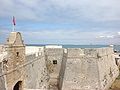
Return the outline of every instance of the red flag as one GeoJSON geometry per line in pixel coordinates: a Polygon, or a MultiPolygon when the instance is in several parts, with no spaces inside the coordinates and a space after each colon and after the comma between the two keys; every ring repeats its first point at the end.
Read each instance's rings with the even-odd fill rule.
{"type": "Polygon", "coordinates": [[[13,15],[13,25],[15,26],[16,25],[15,18],[13,15]]]}

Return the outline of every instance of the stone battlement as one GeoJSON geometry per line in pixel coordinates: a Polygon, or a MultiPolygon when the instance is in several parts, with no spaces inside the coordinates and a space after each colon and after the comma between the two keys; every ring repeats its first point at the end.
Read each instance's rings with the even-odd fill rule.
{"type": "Polygon", "coordinates": [[[79,48],[69,48],[67,49],[68,55],[68,57],[76,57],[85,56],[83,55],[90,57],[96,57],[96,58],[100,56],[103,56],[114,53],[113,50],[113,48],[109,47],[105,47],[107,48],[87,48],[83,49],[79,48]]]}

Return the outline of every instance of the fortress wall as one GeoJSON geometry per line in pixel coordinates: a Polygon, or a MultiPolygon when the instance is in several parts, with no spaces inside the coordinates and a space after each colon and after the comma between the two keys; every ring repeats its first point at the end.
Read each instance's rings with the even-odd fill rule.
{"type": "Polygon", "coordinates": [[[116,66],[115,60],[114,53],[112,48],[100,48],[102,49],[97,49],[98,51],[98,55],[99,57],[98,61],[99,75],[100,86],[101,90],[107,90],[109,88],[116,78],[118,76],[119,72],[117,65],[116,66]]]}
{"type": "Polygon", "coordinates": [[[0,90],[6,90],[5,87],[5,80],[3,75],[2,77],[3,72],[2,74],[2,62],[0,62],[0,90]]]}
{"type": "MultiPolygon", "coordinates": [[[[25,60],[24,63],[21,64],[16,67],[13,68],[6,72],[7,75],[3,75],[7,78],[7,84],[8,90],[12,90],[14,86],[18,81],[22,81],[22,85],[25,90],[30,89],[41,89],[48,90],[49,78],[47,71],[46,65],[45,58],[44,54],[41,54],[41,51],[39,54],[39,52],[31,55],[27,55],[25,60]]],[[[0,89],[0,90],[4,90],[5,89],[0,89]]],[[[13,62],[12,65],[14,64],[13,62]]],[[[11,57],[10,59],[12,59],[11,57]]],[[[13,54],[12,55],[13,57],[13,54]]],[[[15,60],[16,62],[16,59],[15,60]]]]}
{"type": "Polygon", "coordinates": [[[22,85],[24,80],[24,76],[25,70],[24,72],[24,67],[19,66],[16,68],[12,69],[8,71],[6,71],[6,75],[3,75],[6,77],[6,81],[7,89],[5,90],[12,90],[17,82],[20,81],[22,81],[22,85]]]}
{"type": "Polygon", "coordinates": [[[49,78],[49,77],[46,66],[45,57],[44,55],[33,54],[33,55],[26,56],[26,62],[28,62],[28,63],[25,67],[25,72],[26,70],[25,75],[25,87],[23,88],[28,89],[43,89],[41,90],[45,89],[43,90],[48,90],[49,78]]]}
{"type": "Polygon", "coordinates": [[[26,64],[27,62],[31,62],[35,60],[33,59],[40,57],[36,55],[39,53],[33,53],[35,54],[26,55],[25,60],[26,64]]]}
{"type": "Polygon", "coordinates": [[[63,59],[61,65],[61,67],[59,75],[59,85],[58,86],[59,90],[63,89],[62,88],[63,81],[65,72],[66,67],[67,55],[67,51],[66,53],[67,49],[64,49],[63,59]]]}
{"type": "MultiPolygon", "coordinates": [[[[6,69],[9,70],[7,71],[12,70],[20,65],[24,64],[25,58],[25,52],[24,51],[25,47],[14,47],[16,48],[10,47],[6,47],[7,54],[8,62],[6,63],[8,67],[9,66],[10,67],[6,69]],[[19,52],[19,53],[18,57],[17,54],[15,53],[19,52]]],[[[9,79],[9,78],[8,77],[8,79],[9,79]]],[[[16,78],[16,80],[17,80],[17,79],[16,78]]]]}
{"type": "Polygon", "coordinates": [[[97,90],[99,88],[98,75],[98,70],[96,58],[92,57],[87,57],[90,56],[89,54],[93,54],[91,53],[91,49],[86,51],[86,48],[85,50],[81,49],[68,49],[68,54],[67,59],[65,72],[63,81],[62,90],[74,90],[72,89],[77,90],[95,90],[93,89],[97,90]],[[88,56],[84,55],[87,51],[87,54],[88,56]],[[84,54],[82,53],[85,52],[84,54]]]}
{"type": "Polygon", "coordinates": [[[68,56],[66,57],[81,57],[79,56],[84,55],[84,51],[80,48],[69,48],[67,49],[68,55],[67,53],[68,56]]]}
{"type": "Polygon", "coordinates": [[[50,88],[52,89],[55,88],[53,89],[57,90],[58,83],[60,70],[61,69],[61,65],[63,57],[63,50],[65,49],[61,48],[46,48],[45,50],[45,54],[47,65],[48,70],[50,77],[50,88]]]}
{"type": "Polygon", "coordinates": [[[25,55],[24,51],[24,47],[13,47],[15,48],[11,47],[6,47],[7,54],[8,56],[7,55],[6,60],[4,64],[4,70],[5,74],[4,72],[5,76],[4,74],[6,81],[6,88],[7,86],[8,90],[12,90],[17,82],[19,81],[23,81],[24,79],[24,67],[23,66],[25,57],[24,53],[25,55]],[[16,52],[19,52],[19,54],[17,57],[16,52]]]}
{"type": "Polygon", "coordinates": [[[104,90],[108,89],[118,75],[118,67],[116,66],[113,54],[113,49],[108,47],[109,48],[102,48],[84,49],[68,49],[68,54],[67,59],[65,72],[63,81],[62,90],[71,90],[75,89],[84,90],[104,90]]]}

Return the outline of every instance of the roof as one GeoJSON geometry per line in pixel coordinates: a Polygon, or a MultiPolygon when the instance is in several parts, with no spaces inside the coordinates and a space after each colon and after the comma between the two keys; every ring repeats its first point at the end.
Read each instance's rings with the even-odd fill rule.
{"type": "Polygon", "coordinates": [[[22,39],[21,33],[19,32],[11,32],[7,41],[7,44],[10,45],[15,45],[13,46],[17,45],[15,46],[21,46],[22,45],[23,46],[24,45],[22,39]]]}

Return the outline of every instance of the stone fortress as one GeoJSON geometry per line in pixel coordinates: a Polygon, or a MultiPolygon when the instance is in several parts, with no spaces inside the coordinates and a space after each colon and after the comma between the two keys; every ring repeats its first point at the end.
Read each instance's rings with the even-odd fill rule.
{"type": "Polygon", "coordinates": [[[18,32],[11,32],[9,37],[7,40],[6,44],[0,46],[0,90],[108,90],[108,89],[114,81],[118,75],[119,73],[118,67],[116,64],[114,55],[113,48],[109,47],[103,48],[89,48],[85,49],[77,48],[56,48],[48,47],[50,48],[44,47],[32,47],[26,46],[23,42],[21,34],[18,32]]]}

